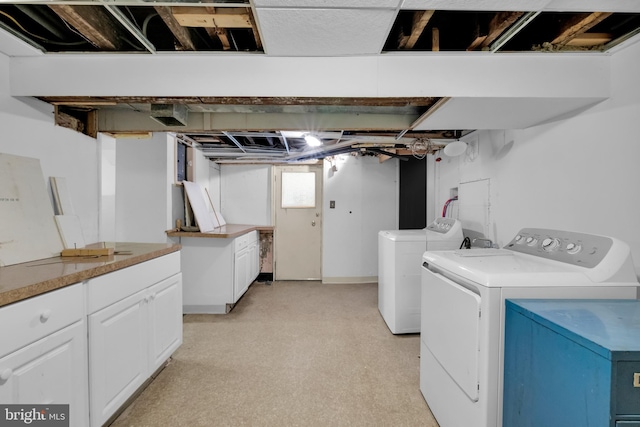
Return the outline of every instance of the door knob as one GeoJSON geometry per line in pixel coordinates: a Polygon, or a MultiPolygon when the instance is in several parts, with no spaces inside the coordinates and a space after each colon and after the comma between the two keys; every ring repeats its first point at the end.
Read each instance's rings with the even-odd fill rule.
{"type": "Polygon", "coordinates": [[[316,224],[315,220],[314,222],[313,220],[311,223],[312,226],[315,226],[316,224]]]}

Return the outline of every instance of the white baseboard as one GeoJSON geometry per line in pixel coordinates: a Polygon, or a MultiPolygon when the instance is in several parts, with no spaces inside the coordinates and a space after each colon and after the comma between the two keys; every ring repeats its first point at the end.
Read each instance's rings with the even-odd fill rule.
{"type": "Polygon", "coordinates": [[[322,277],[322,284],[350,284],[371,283],[377,283],[378,279],[378,276],[369,276],[365,277],[322,277]]]}

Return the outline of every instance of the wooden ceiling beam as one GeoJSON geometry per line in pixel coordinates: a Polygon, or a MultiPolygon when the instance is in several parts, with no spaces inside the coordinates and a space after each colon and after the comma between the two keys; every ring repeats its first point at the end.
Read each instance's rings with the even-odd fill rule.
{"type": "Polygon", "coordinates": [[[422,11],[417,11],[413,13],[413,17],[411,30],[409,36],[403,36],[399,41],[399,49],[412,49],[415,45],[422,34],[425,28],[432,17],[435,11],[433,10],[426,10],[422,11]]]}
{"type": "Polygon", "coordinates": [[[602,45],[610,42],[613,38],[612,34],[608,33],[584,33],[573,38],[566,43],[566,46],[589,47],[602,45]]]}
{"type": "Polygon", "coordinates": [[[183,27],[175,18],[172,13],[170,7],[164,6],[154,6],[154,8],[176,39],[182,48],[181,50],[190,51],[196,51],[197,49],[188,28],[183,27]]]}
{"type": "Polygon", "coordinates": [[[567,45],[570,41],[586,32],[593,27],[611,15],[613,13],[607,12],[592,12],[594,13],[576,14],[564,24],[559,33],[550,43],[557,46],[562,46],[567,45]]]}
{"type": "Polygon", "coordinates": [[[432,97],[361,97],[356,98],[344,97],[163,97],[129,96],[98,97],[84,96],[46,96],[38,98],[53,105],[86,105],[147,104],[200,104],[205,105],[209,104],[216,105],[327,105],[342,106],[419,107],[432,107],[440,98],[432,97]]]}
{"type": "Polygon", "coordinates": [[[257,50],[262,51],[263,47],[258,29],[258,27],[254,17],[252,13],[249,16],[252,27],[252,30],[256,44],[257,50]]]}
{"type": "Polygon", "coordinates": [[[480,36],[475,39],[467,49],[467,51],[475,50],[477,48],[484,48],[490,45],[508,28],[516,22],[523,14],[523,12],[498,12],[493,16],[488,25],[488,30],[486,36],[480,36]]]}
{"type": "Polygon", "coordinates": [[[49,8],[55,12],[59,17],[72,26],[87,40],[99,49],[112,51],[121,49],[124,43],[117,30],[117,25],[114,24],[109,14],[104,8],[84,5],[49,5],[49,8]]]}
{"type": "Polygon", "coordinates": [[[206,7],[173,6],[171,9],[172,14],[179,24],[186,27],[241,28],[252,28],[249,10],[246,8],[220,8],[214,13],[209,12],[206,7]]]}

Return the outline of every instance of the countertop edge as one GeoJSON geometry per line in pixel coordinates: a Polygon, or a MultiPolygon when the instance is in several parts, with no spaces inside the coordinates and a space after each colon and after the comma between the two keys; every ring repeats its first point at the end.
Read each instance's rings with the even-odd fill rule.
{"type": "Polygon", "coordinates": [[[275,227],[271,226],[243,225],[242,224],[228,224],[228,225],[212,231],[210,232],[194,232],[178,231],[175,229],[165,231],[169,237],[182,237],[205,238],[230,238],[237,237],[252,231],[273,231],[275,227]],[[226,227],[231,228],[228,231],[226,227]]]}
{"type": "Polygon", "coordinates": [[[73,273],[55,277],[18,288],[0,292],[0,308],[4,306],[34,297],[105,274],[135,265],[143,262],[179,251],[181,248],[181,244],[173,244],[173,245],[117,260],[113,262],[73,273]]]}

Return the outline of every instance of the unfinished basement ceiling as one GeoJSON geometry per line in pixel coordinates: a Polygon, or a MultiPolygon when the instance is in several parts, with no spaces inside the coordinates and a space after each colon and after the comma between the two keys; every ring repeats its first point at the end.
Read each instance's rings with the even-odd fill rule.
{"type": "MultiPolygon", "coordinates": [[[[271,56],[355,56],[399,53],[456,52],[472,55],[480,53],[495,55],[514,53],[558,54],[575,52],[601,54],[640,33],[640,10],[625,8],[627,3],[617,0],[602,6],[601,2],[566,0],[504,1],[478,1],[478,11],[468,1],[414,0],[324,0],[221,0],[213,2],[124,0],[27,0],[0,4],[0,31],[22,41],[29,49],[4,52],[9,55],[118,53],[139,55],[224,54],[237,52],[271,56]]],[[[140,134],[155,131],[177,132],[184,141],[201,144],[213,159],[245,158],[302,159],[302,139],[282,137],[282,131],[303,130],[310,117],[331,117],[318,132],[325,134],[326,153],[357,151],[372,154],[383,148],[393,155],[415,155],[416,148],[435,149],[474,130],[455,127],[455,112],[448,114],[459,100],[453,99],[440,115],[434,114],[448,99],[436,97],[397,98],[208,97],[81,97],[60,95],[38,97],[56,107],[56,123],[85,133],[140,134]],[[211,115],[265,117],[269,119],[252,119],[250,128],[233,125],[235,120],[224,120],[226,127],[195,125],[211,115]],[[430,123],[443,123],[438,129],[426,129],[420,119],[431,115],[430,123]],[[154,111],[169,110],[164,117],[153,117],[154,111]]],[[[497,105],[508,112],[511,103],[497,105]]]]}
{"type": "Polygon", "coordinates": [[[298,7],[290,7],[287,2],[256,0],[252,3],[241,0],[221,0],[214,2],[119,0],[103,1],[54,0],[45,2],[27,1],[0,4],[0,27],[45,53],[64,52],[110,52],[149,53],[177,51],[229,51],[265,53],[278,56],[366,55],[397,51],[459,51],[489,50],[496,52],[566,51],[605,51],[640,31],[640,14],[600,11],[563,12],[534,10],[508,11],[438,10],[409,10],[399,9],[397,0],[380,0],[362,5],[358,2],[348,6],[339,6],[317,7],[318,2],[300,1],[298,7]]]}

